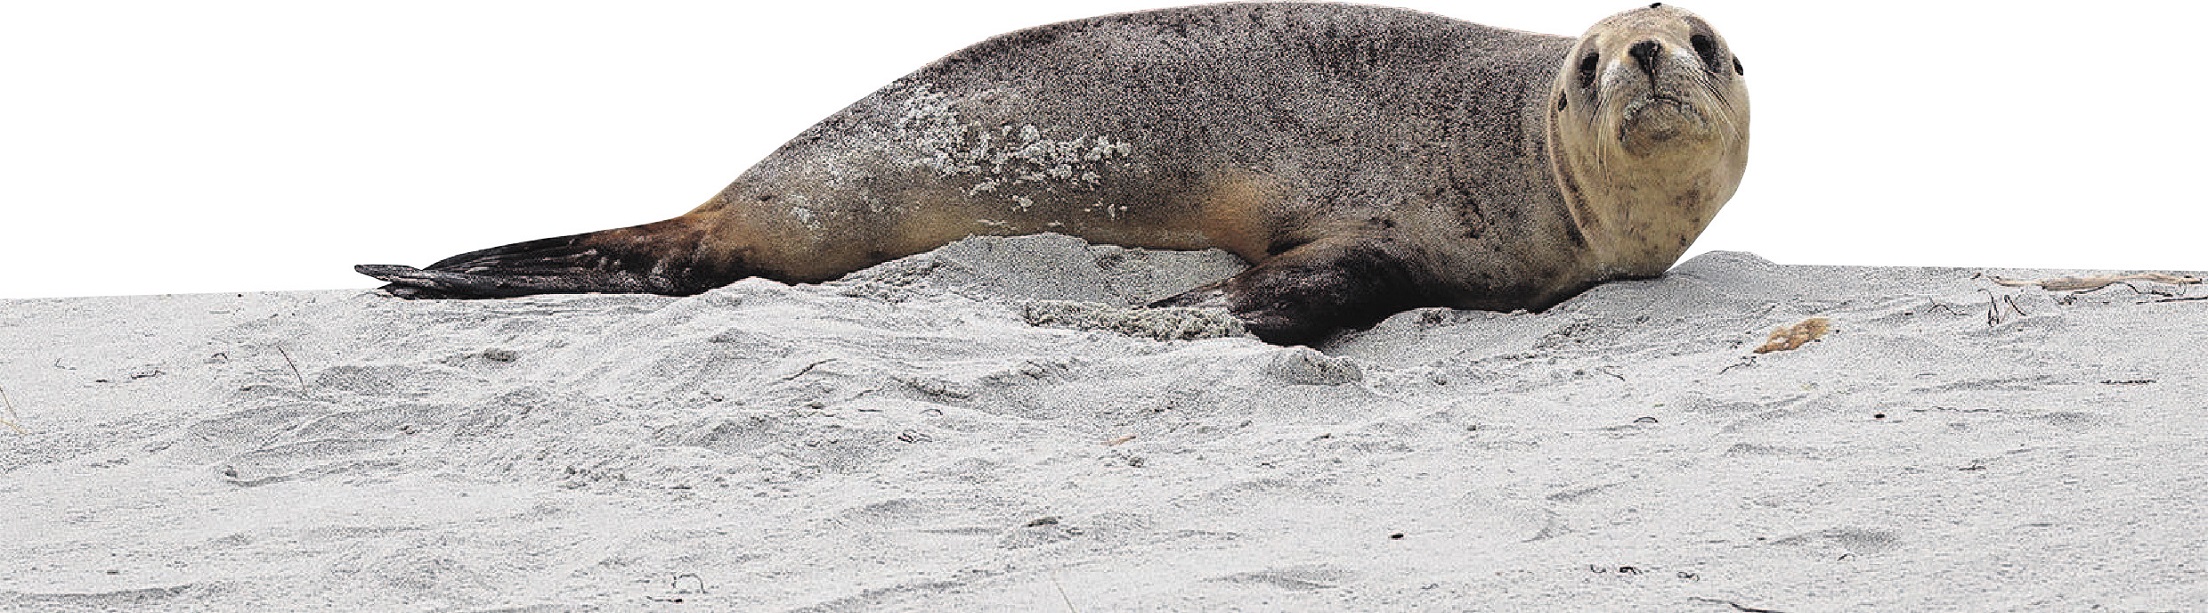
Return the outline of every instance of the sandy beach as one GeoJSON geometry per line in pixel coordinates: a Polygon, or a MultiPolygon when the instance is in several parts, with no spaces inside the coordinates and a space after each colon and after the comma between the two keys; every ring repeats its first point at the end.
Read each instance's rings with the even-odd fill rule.
{"type": "Polygon", "coordinates": [[[0,379],[9,421],[0,431],[0,610],[805,611],[2199,611],[2208,598],[2208,385],[2208,288],[2146,279],[2075,292],[1997,283],[2128,271],[1780,266],[1746,253],[1710,252],[1655,280],[1606,284],[1543,314],[1418,309],[1312,348],[1266,346],[1204,311],[1158,313],[1126,308],[1234,273],[1241,264],[1227,254],[1136,251],[1050,236],[972,239],[816,286],[749,280],[695,297],[568,295],[480,301],[401,301],[371,290],[0,300],[0,379]],[[1819,316],[1830,332],[1793,350],[1755,353],[1773,331],[1819,316]]]}

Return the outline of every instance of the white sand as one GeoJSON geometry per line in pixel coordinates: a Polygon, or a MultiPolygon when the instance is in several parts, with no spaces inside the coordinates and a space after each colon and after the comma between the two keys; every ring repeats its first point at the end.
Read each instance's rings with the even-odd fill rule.
{"type": "Polygon", "coordinates": [[[1417,310],[1314,351],[1236,338],[1164,342],[1112,332],[1029,326],[1024,300],[1072,297],[1126,306],[1233,272],[1231,257],[1107,249],[1051,237],[972,240],[819,287],[748,281],[697,297],[551,296],[491,301],[399,301],[365,290],[0,301],[0,381],[23,433],[0,428],[0,610],[993,610],[1102,612],[1139,610],[2200,611],[2208,598],[2208,299],[2206,288],[2139,282],[2078,294],[1999,286],[1979,274],[2045,278],[2056,271],[1791,267],[1729,252],[1691,260],[1662,280],[1608,284],[1543,315],[1417,310]],[[1833,333],[1796,351],[1752,355],[1773,327],[1829,316],[1833,333]]]}

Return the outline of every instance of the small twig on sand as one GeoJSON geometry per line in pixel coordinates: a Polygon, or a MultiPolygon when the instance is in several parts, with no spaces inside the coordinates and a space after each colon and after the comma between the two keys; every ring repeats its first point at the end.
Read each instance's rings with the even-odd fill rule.
{"type": "Polygon", "coordinates": [[[837,360],[834,358],[827,358],[812,363],[806,366],[794,373],[781,379],[781,381],[790,381],[802,376],[810,372],[817,367],[837,360]]]}
{"type": "Polygon", "coordinates": [[[294,375],[302,394],[308,393],[307,386],[303,378],[295,363],[285,350],[280,344],[275,347],[286,361],[294,375]]]}
{"type": "Polygon", "coordinates": [[[1079,609],[1075,607],[1059,580],[1055,569],[1051,571],[1051,580],[1064,601],[1069,611],[1075,613],[1079,613],[1079,609]]]}
{"type": "Polygon", "coordinates": [[[0,388],[0,404],[4,404],[8,415],[8,419],[0,419],[0,424],[3,424],[10,429],[20,435],[28,435],[27,430],[22,427],[17,423],[20,419],[10,399],[6,395],[4,388],[0,388]]]}
{"type": "Polygon", "coordinates": [[[1734,610],[1745,613],[1784,613],[1776,610],[1754,607],[1744,605],[1728,600],[1698,597],[1689,597],[1688,600],[1693,601],[1705,602],[1723,604],[1733,607],[1734,610]]]}
{"type": "Polygon", "coordinates": [[[2024,312],[2015,302],[2012,295],[1998,295],[1988,290],[1980,289],[1989,296],[1989,304],[1987,314],[1988,326],[1993,327],[2004,323],[2005,319],[2002,313],[2001,305],[2005,302],[2011,311],[2015,312],[2019,317],[2029,317],[2028,313],[2024,312]]]}

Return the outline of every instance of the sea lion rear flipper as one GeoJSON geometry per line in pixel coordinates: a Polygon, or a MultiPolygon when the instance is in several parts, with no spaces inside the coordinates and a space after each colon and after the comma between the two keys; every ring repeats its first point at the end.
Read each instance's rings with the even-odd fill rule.
{"type": "Polygon", "coordinates": [[[382,290],[400,298],[493,298],[552,293],[646,293],[670,295],[691,295],[741,279],[727,263],[699,264],[694,257],[700,236],[691,220],[680,217],[652,224],[522,242],[452,256],[422,269],[400,265],[357,265],[355,271],[391,283],[382,290]]]}
{"type": "MultiPolygon", "coordinates": [[[[586,276],[539,275],[521,276],[517,275],[483,274],[420,269],[402,265],[355,265],[355,271],[391,283],[379,289],[397,297],[414,299],[461,298],[495,298],[550,293],[622,292],[618,284],[605,283],[586,276]]],[[[628,293],[639,293],[631,289],[628,293]]]]}
{"type": "Polygon", "coordinates": [[[1401,259],[1390,253],[1383,242],[1369,240],[1358,242],[1321,241],[1308,244],[1271,258],[1231,278],[1152,303],[1152,307],[1224,307],[1244,322],[1246,328],[1265,342],[1286,345],[1314,343],[1336,328],[1368,326],[1391,314],[1415,305],[1430,303],[1401,259]]]}

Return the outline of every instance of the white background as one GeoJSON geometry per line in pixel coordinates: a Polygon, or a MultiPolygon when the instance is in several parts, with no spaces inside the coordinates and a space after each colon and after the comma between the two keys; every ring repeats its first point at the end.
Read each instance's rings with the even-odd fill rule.
{"type": "MultiPolygon", "coordinates": [[[[511,242],[652,221],[687,211],[801,129],[935,58],[997,33],[1066,19],[1179,4],[1159,1],[943,2],[604,2],[92,2],[0,2],[0,298],[373,287],[349,268],[355,263],[425,264],[454,253],[511,242]]],[[[1714,22],[1744,60],[1754,103],[1754,148],[1746,183],[1694,249],[1746,250],[1782,263],[2208,270],[2198,172],[2205,135],[2198,26],[2208,9],[2176,3],[1703,2],[1682,4],[1714,22]]],[[[1492,25],[1572,36],[1629,2],[1397,1],[1393,3],[1492,25]]]]}

